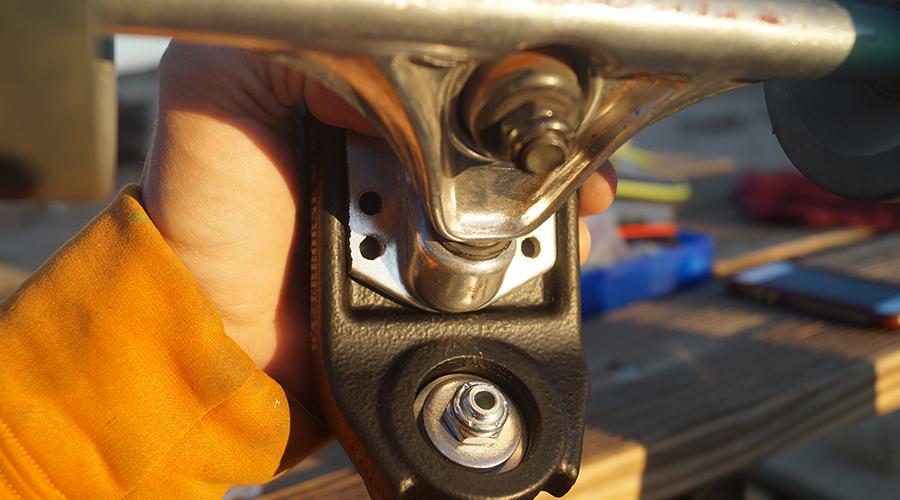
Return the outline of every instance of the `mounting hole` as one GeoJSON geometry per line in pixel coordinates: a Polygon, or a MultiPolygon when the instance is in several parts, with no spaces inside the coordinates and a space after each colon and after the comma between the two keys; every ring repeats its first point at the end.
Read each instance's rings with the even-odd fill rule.
{"type": "Polygon", "coordinates": [[[358,204],[361,211],[368,216],[373,216],[379,213],[383,207],[383,202],[381,196],[377,193],[373,191],[367,191],[360,196],[358,204]]]}
{"type": "Polygon", "coordinates": [[[368,260],[374,260],[381,256],[383,252],[383,244],[377,237],[371,236],[367,236],[360,242],[359,247],[360,252],[363,257],[368,260]]]}
{"type": "Polygon", "coordinates": [[[493,409],[496,404],[496,398],[491,392],[487,391],[482,391],[475,394],[474,399],[475,404],[480,408],[485,411],[493,409]]]}
{"type": "Polygon", "coordinates": [[[521,244],[521,251],[524,256],[531,259],[537,258],[539,255],[541,250],[539,241],[534,237],[530,237],[523,240],[521,244]]]}

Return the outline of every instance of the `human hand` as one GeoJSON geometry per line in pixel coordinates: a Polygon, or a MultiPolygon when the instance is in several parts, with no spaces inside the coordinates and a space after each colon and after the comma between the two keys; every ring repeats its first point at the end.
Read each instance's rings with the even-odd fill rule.
{"type": "MultiPolygon", "coordinates": [[[[308,217],[290,139],[292,106],[303,100],[316,118],[333,126],[349,128],[374,136],[378,132],[350,106],[310,78],[269,59],[240,50],[172,44],[160,63],[159,118],[153,142],[140,182],[143,205],[158,230],[221,315],[226,332],[256,363],[308,408],[316,408],[310,356],[309,239],[308,217]]],[[[604,210],[611,203],[615,190],[615,175],[607,162],[579,189],[579,213],[583,216],[604,210]]],[[[584,259],[590,246],[589,234],[581,224],[581,254],[584,259]]]]}

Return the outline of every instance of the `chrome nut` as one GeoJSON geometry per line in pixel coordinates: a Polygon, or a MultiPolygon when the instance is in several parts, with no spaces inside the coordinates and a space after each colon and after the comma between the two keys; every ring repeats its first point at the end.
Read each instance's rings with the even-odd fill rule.
{"type": "Polygon", "coordinates": [[[442,421],[445,426],[461,444],[473,445],[490,446],[494,444],[509,416],[509,407],[506,398],[496,387],[489,383],[477,381],[466,383],[460,386],[446,408],[442,417],[442,421]]]}
{"type": "Polygon", "coordinates": [[[414,411],[425,434],[438,453],[450,461],[467,468],[493,474],[509,471],[518,466],[524,457],[528,442],[527,431],[515,401],[503,394],[499,388],[487,380],[465,374],[448,374],[430,382],[417,396],[414,405],[414,411]]]}
{"type": "Polygon", "coordinates": [[[462,94],[462,116],[477,146],[484,152],[508,161],[528,172],[542,175],[547,174],[567,161],[571,154],[576,131],[581,123],[585,98],[577,76],[572,68],[556,58],[540,53],[525,51],[482,65],[470,79],[462,94]]]}

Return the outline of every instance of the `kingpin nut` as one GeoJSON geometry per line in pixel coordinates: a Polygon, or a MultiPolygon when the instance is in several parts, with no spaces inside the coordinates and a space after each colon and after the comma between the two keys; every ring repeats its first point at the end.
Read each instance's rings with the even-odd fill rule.
{"type": "Polygon", "coordinates": [[[522,52],[482,66],[470,79],[463,93],[463,116],[475,142],[484,152],[514,164],[524,170],[537,174],[546,174],[566,162],[570,155],[575,131],[580,123],[584,97],[577,76],[568,65],[545,54],[530,52],[522,52]]]}
{"type": "Polygon", "coordinates": [[[419,415],[419,421],[432,445],[444,457],[464,467],[490,473],[498,473],[516,467],[522,460],[527,443],[526,429],[517,408],[496,385],[486,380],[468,375],[454,374],[442,377],[425,387],[416,399],[416,411],[419,415]]]}
{"type": "Polygon", "coordinates": [[[442,419],[445,425],[461,443],[483,445],[489,446],[494,444],[508,418],[508,403],[504,395],[491,384],[484,382],[468,382],[459,387],[451,401],[447,406],[442,419]]]}

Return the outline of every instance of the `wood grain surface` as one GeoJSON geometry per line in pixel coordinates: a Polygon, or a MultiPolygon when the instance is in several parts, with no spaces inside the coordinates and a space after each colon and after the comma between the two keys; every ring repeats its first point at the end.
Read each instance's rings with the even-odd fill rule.
{"type": "MultiPolygon", "coordinates": [[[[658,300],[642,303],[585,322],[583,332],[593,381],[580,478],[566,498],[612,500],[663,500],[744,468],[785,448],[865,417],[900,408],[900,333],[845,325],[787,309],[772,307],[728,295],[724,282],[716,281],[658,300]]],[[[265,495],[263,500],[338,499],[368,499],[363,484],[337,446],[332,445],[292,475],[296,485],[265,495]]],[[[888,235],[803,259],[808,264],[855,272],[873,278],[900,283],[900,235],[888,235]]]]}

